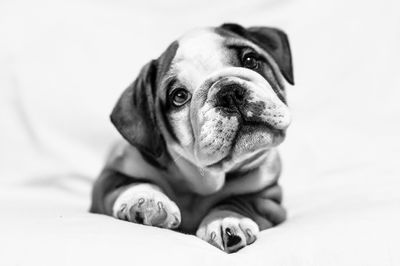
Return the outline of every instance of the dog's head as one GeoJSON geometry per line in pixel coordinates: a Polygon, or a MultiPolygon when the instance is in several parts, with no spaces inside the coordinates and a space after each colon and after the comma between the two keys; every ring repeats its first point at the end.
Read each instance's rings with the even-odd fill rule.
{"type": "Polygon", "coordinates": [[[236,24],[225,24],[219,27],[196,30],[186,34],[171,44],[168,48],[157,60],[153,60],[144,66],[135,82],[128,87],[119,100],[111,115],[111,120],[126,140],[136,147],[147,157],[155,161],[164,154],[180,157],[198,167],[212,171],[229,171],[244,163],[254,161],[271,148],[281,143],[285,136],[285,131],[290,122],[290,116],[286,101],[284,80],[294,85],[290,48],[286,34],[276,28],[260,27],[245,28],[236,24]]]}

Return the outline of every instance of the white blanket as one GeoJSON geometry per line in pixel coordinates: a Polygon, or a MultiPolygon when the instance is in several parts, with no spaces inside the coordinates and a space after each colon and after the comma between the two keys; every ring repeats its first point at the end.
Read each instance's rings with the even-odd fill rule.
{"type": "Polygon", "coordinates": [[[0,265],[220,265],[400,265],[400,179],[399,172],[400,146],[400,77],[399,73],[400,51],[400,5],[395,1],[320,1],[314,0],[292,1],[256,0],[238,1],[165,1],[147,0],[143,2],[102,0],[13,1],[3,0],[0,6],[0,265]],[[281,180],[285,194],[285,205],[289,212],[289,219],[280,226],[263,232],[257,242],[235,254],[227,255],[195,237],[155,228],[132,224],[104,216],[88,213],[91,183],[99,172],[110,145],[119,137],[109,121],[108,116],[119,94],[135,77],[143,64],[159,55],[170,42],[185,31],[194,27],[219,25],[224,22],[238,22],[246,26],[265,25],[281,27],[288,33],[292,45],[296,86],[287,88],[294,119],[286,141],[281,148],[285,168],[281,180]]]}

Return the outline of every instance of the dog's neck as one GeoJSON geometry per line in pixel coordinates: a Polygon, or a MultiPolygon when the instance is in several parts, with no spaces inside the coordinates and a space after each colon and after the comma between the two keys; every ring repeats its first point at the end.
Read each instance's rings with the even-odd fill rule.
{"type": "Polygon", "coordinates": [[[271,150],[264,150],[254,154],[239,162],[235,162],[228,164],[224,167],[204,167],[198,166],[181,156],[171,151],[171,158],[175,158],[170,161],[166,170],[169,176],[169,180],[174,188],[183,193],[187,193],[189,191],[193,193],[205,196],[213,194],[221,190],[231,181],[246,176],[246,174],[259,168],[270,156],[271,150]]]}

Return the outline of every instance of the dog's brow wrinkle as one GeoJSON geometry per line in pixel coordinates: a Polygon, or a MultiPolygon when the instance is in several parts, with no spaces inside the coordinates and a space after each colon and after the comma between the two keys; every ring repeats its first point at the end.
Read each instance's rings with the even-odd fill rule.
{"type": "Polygon", "coordinates": [[[231,38],[224,40],[223,44],[227,47],[233,46],[238,47],[249,47],[254,49],[257,51],[261,50],[260,49],[258,46],[251,42],[243,39],[231,38]]]}
{"type": "Polygon", "coordinates": [[[227,45],[225,46],[229,49],[237,49],[241,50],[239,49],[244,49],[248,48],[252,49],[253,48],[246,45],[242,45],[230,44],[232,45],[227,45]]]}
{"type": "Polygon", "coordinates": [[[167,74],[169,75],[165,77],[163,83],[166,84],[167,84],[167,86],[172,84],[173,83],[177,81],[177,79],[175,75],[171,73],[169,74],[167,74]]]}

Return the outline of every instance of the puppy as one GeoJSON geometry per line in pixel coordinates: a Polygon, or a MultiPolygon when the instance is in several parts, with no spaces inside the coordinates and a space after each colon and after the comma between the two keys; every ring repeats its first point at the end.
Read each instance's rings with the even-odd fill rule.
{"type": "Polygon", "coordinates": [[[109,215],[119,219],[141,224],[173,229],[186,233],[191,233],[228,253],[234,252],[255,241],[259,232],[285,221],[286,213],[281,204],[282,194],[278,181],[281,169],[281,162],[276,147],[284,140],[286,130],[290,123],[290,115],[286,100],[284,80],[294,85],[291,55],[288,39],[285,33],[275,28],[261,27],[245,28],[236,24],[224,24],[219,27],[191,31],[172,43],[161,56],[145,65],[136,79],[123,93],[111,114],[111,120],[125,140],[114,147],[100,176],[93,186],[91,212],[109,215]]]}

